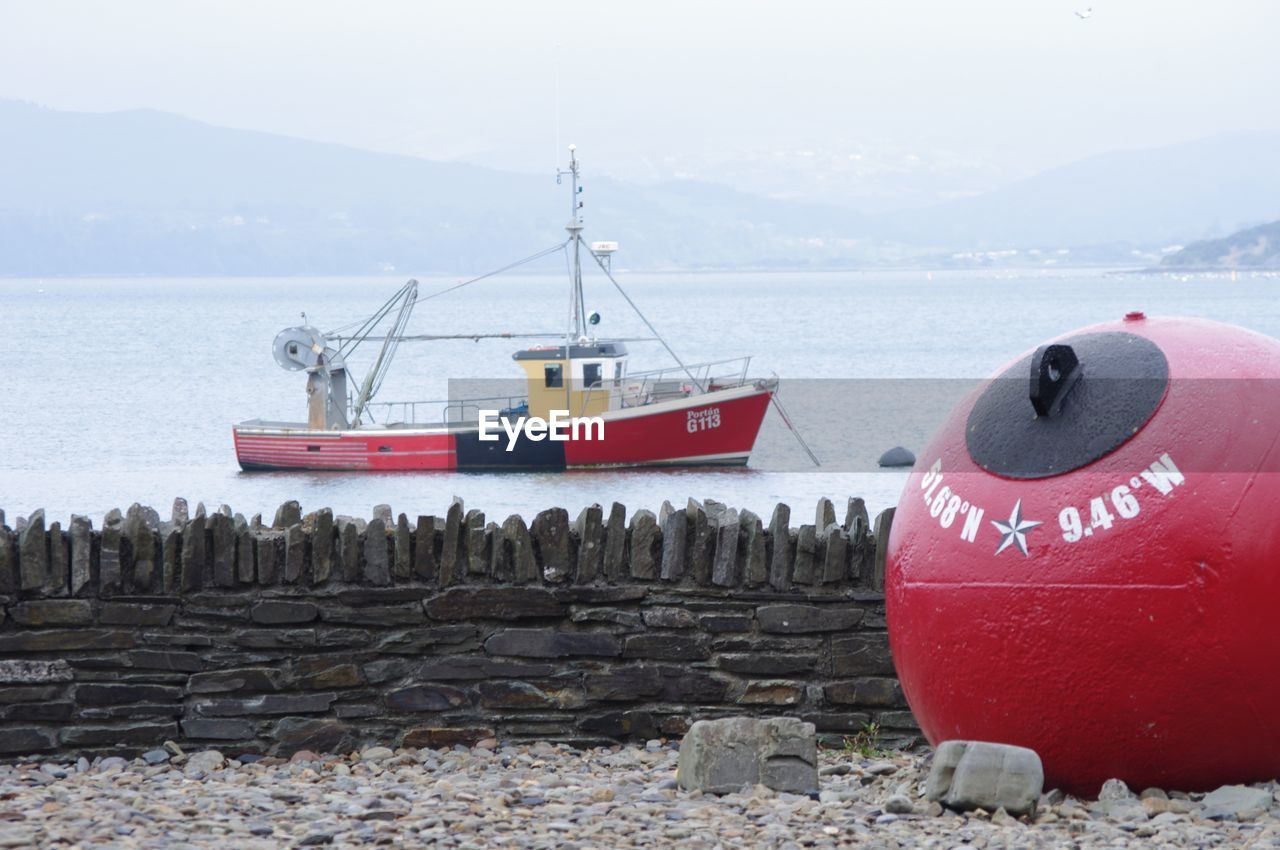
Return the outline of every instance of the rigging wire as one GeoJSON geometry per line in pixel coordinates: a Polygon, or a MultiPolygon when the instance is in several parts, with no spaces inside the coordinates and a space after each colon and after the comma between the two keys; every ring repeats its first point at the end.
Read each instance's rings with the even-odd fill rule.
{"type": "MultiPolygon", "coordinates": [[[[610,271],[595,252],[587,250],[605,275],[648,329],[667,351],[696,387],[703,392],[707,391],[705,386],[694,375],[651,323],[612,275],[610,271]]],[[[575,238],[581,243],[581,235],[575,238]]]]}
{"type": "MultiPolygon", "coordinates": [[[[367,375],[353,409],[354,416],[353,423],[357,427],[368,403],[377,393],[381,387],[399,344],[399,337],[407,323],[417,300],[417,281],[410,281],[403,289],[404,295],[400,300],[399,311],[392,324],[391,332],[385,336],[377,357],[373,366],[367,375]]],[[[392,299],[381,312],[386,313],[395,305],[397,299],[392,299]]],[[[353,348],[365,338],[361,338],[352,343],[353,348]]]]}
{"type": "MultiPolygon", "coordinates": [[[[497,333],[425,334],[401,335],[393,338],[400,342],[466,340],[477,341],[484,339],[561,339],[564,335],[558,332],[528,333],[497,332],[497,333]]],[[[610,337],[611,342],[650,342],[657,340],[653,337],[640,337],[616,338],[610,337]]],[[[371,341],[379,341],[387,339],[387,335],[369,335],[361,339],[371,341]]],[[[332,337],[332,339],[341,340],[350,339],[350,337],[332,337]]],[[[564,346],[554,346],[559,349],[564,346]]]]}
{"type": "MultiPolygon", "coordinates": [[[[418,298],[417,301],[425,301],[449,293],[549,255],[568,246],[570,239],[489,272],[418,298]]],[[[363,328],[368,325],[377,323],[372,318],[380,319],[389,311],[390,302],[370,319],[352,322],[325,333],[325,337],[352,339],[361,336],[359,331],[349,337],[337,337],[344,331],[357,326],[363,328]]],[[[398,293],[392,300],[393,302],[401,295],[398,293]]]]}

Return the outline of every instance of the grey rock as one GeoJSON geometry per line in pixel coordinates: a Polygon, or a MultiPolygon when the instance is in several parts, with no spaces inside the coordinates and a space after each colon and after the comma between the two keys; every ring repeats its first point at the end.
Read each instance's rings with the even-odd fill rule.
{"type": "Polygon", "coordinates": [[[886,814],[897,815],[913,814],[916,811],[914,805],[910,799],[903,795],[893,795],[884,804],[883,809],[886,814]]]}
{"type": "Polygon", "coordinates": [[[766,583],[769,575],[769,566],[767,558],[765,535],[762,521],[759,516],[748,510],[743,510],[740,514],[741,535],[740,556],[743,568],[743,581],[748,586],[757,587],[766,583]]]}
{"type": "Polygon", "coordinates": [[[462,524],[464,513],[464,502],[455,496],[446,514],[443,533],[443,540],[439,566],[439,581],[442,586],[447,586],[457,581],[461,576],[464,566],[462,562],[462,524]]]}
{"type": "Polygon", "coordinates": [[[488,575],[496,581],[509,581],[514,577],[514,572],[510,557],[510,547],[502,527],[494,522],[489,522],[484,530],[485,546],[488,550],[489,554],[488,575]]]}
{"type": "Polygon", "coordinates": [[[277,542],[280,537],[276,534],[263,530],[255,533],[255,558],[257,569],[257,582],[262,585],[271,585],[277,583],[279,576],[279,562],[277,542]]]}
{"type": "MultiPolygon", "coordinates": [[[[170,527],[164,532],[162,542],[162,566],[161,583],[163,592],[167,594],[178,592],[181,570],[182,530],[178,527],[170,527]]],[[[73,555],[73,581],[75,567],[73,555]]]]}
{"type": "Polygon", "coordinates": [[[183,766],[183,772],[188,776],[202,776],[220,768],[224,765],[226,760],[221,752],[214,750],[209,750],[190,755],[183,766]]]}
{"type": "Polygon", "coordinates": [[[719,514],[716,533],[715,552],[711,580],[712,584],[722,587],[735,586],[739,580],[737,567],[740,524],[738,511],[731,509],[727,509],[719,514]]]}
{"type": "Polygon", "coordinates": [[[188,502],[184,499],[179,497],[174,500],[171,511],[171,516],[170,525],[177,527],[183,527],[189,520],[188,502]]]}
{"type": "Polygon", "coordinates": [[[885,570],[889,535],[896,508],[887,508],[876,516],[874,527],[875,550],[870,584],[872,589],[876,591],[883,591],[885,584],[885,570]]]}
{"type": "MultiPolygon", "coordinates": [[[[359,525],[353,518],[341,516],[335,520],[338,534],[338,560],[340,568],[340,574],[343,581],[354,582],[358,581],[360,576],[360,538],[359,525]]],[[[268,583],[261,576],[262,564],[259,560],[259,582],[268,583]]]]}
{"type": "Polygon", "coordinates": [[[849,573],[849,536],[841,527],[834,525],[829,526],[825,535],[825,544],[821,577],[821,582],[827,584],[839,582],[847,577],[849,573]]]}
{"type": "MultiPolygon", "coordinates": [[[[123,568],[122,555],[123,521],[117,510],[105,518],[100,542],[99,557],[99,594],[119,593],[123,586],[123,568]]],[[[203,551],[203,534],[201,534],[201,551],[203,551]]],[[[199,520],[203,524],[203,517],[199,520]]]]}
{"type": "Polygon", "coordinates": [[[235,524],[235,556],[237,581],[241,584],[251,584],[255,581],[256,569],[254,539],[244,518],[240,516],[235,524]]]}
{"type": "Polygon", "coordinates": [[[273,528],[283,530],[290,526],[301,522],[302,516],[301,507],[297,501],[291,500],[281,504],[276,513],[272,526],[273,528]]]}
{"type": "Polygon", "coordinates": [[[850,497],[847,504],[845,520],[842,526],[844,530],[856,539],[858,529],[866,530],[871,526],[864,499],[857,497],[850,497]]]}
{"type": "Polygon", "coordinates": [[[1149,816],[1147,810],[1135,796],[1130,798],[1098,800],[1089,806],[1089,813],[1102,817],[1121,822],[1145,822],[1149,816]]]}
{"type": "Polygon", "coordinates": [[[1135,799],[1136,797],[1126,783],[1120,779],[1112,778],[1103,783],[1098,796],[1098,801],[1118,801],[1135,799]]]}
{"type": "Polygon", "coordinates": [[[687,629],[696,627],[697,621],[693,613],[685,608],[681,607],[658,606],[643,610],[642,615],[644,625],[653,628],[687,629]]]}
{"type": "Polygon", "coordinates": [[[54,682],[69,682],[73,680],[73,672],[65,660],[32,660],[2,659],[0,663],[0,683],[32,684],[54,682]]]}
{"type": "Polygon", "coordinates": [[[311,537],[312,548],[311,553],[311,563],[312,571],[311,580],[313,584],[321,584],[327,582],[332,575],[334,563],[335,537],[334,515],[330,509],[324,507],[314,515],[311,537]]]}
{"type": "Polygon", "coordinates": [[[32,513],[26,525],[18,534],[19,567],[22,591],[42,591],[48,579],[49,556],[45,524],[45,515],[42,508],[32,513]]]}
{"type": "Polygon", "coordinates": [[[662,522],[662,554],[660,576],[665,581],[679,581],[684,575],[686,558],[688,519],[687,510],[672,510],[662,522]]]}
{"type": "Polygon", "coordinates": [[[170,754],[166,751],[162,749],[156,749],[142,753],[142,758],[148,765],[156,765],[165,763],[170,760],[170,754]]]}
{"type": "Polygon", "coordinates": [[[791,634],[845,631],[854,628],[862,619],[865,611],[847,605],[825,606],[782,603],[760,606],[756,613],[762,632],[791,634]]]}
{"type": "Polygon", "coordinates": [[[611,507],[608,519],[605,526],[604,564],[605,578],[611,582],[626,581],[626,540],[627,536],[626,521],[626,508],[621,504],[615,501],[611,507]]]}
{"type": "Polygon", "coordinates": [[[438,567],[438,557],[436,547],[437,531],[441,524],[438,517],[426,515],[418,517],[415,531],[413,567],[414,576],[429,581],[435,578],[438,567]]]}
{"type": "Polygon", "coordinates": [[[687,532],[689,539],[687,563],[688,569],[697,584],[705,585],[710,583],[716,538],[716,530],[705,509],[699,502],[691,498],[687,501],[686,514],[687,532]]]}
{"type": "MultiPolygon", "coordinates": [[[[179,590],[188,591],[199,589],[203,581],[203,574],[206,558],[205,531],[207,518],[198,511],[196,516],[186,524],[182,532],[182,550],[179,583],[179,590]]],[[[104,572],[100,578],[104,586],[108,579],[104,572]]],[[[104,526],[104,543],[108,532],[104,526]]],[[[102,568],[104,571],[106,565],[104,556],[102,568]]]]}
{"type": "Polygon", "coordinates": [[[803,525],[798,529],[792,579],[795,583],[810,585],[815,583],[815,565],[818,546],[818,540],[815,527],[811,525],[803,525]]]}
{"type": "Polygon", "coordinates": [[[463,522],[462,532],[465,543],[466,557],[466,572],[471,575],[484,575],[490,562],[489,543],[486,532],[485,512],[475,509],[466,512],[463,522]]]}
{"type": "Polygon", "coordinates": [[[19,588],[20,583],[18,557],[15,535],[0,521],[0,594],[11,594],[19,588]]]}
{"type": "Polygon", "coordinates": [[[370,583],[376,585],[385,585],[390,584],[388,541],[387,529],[383,519],[375,518],[368,524],[364,549],[364,578],[370,583]]]}
{"type": "Polygon", "coordinates": [[[49,541],[49,568],[46,579],[46,594],[53,596],[66,596],[68,591],[70,571],[70,544],[68,535],[63,532],[60,522],[56,521],[50,524],[48,533],[49,541]]]}
{"type": "Polygon", "coordinates": [[[530,533],[536,544],[542,568],[543,576],[548,582],[557,583],[566,581],[571,577],[573,568],[569,534],[569,519],[567,511],[562,508],[551,508],[538,513],[530,526],[530,533]]]}
{"type": "Polygon", "coordinates": [[[815,513],[815,528],[825,531],[828,528],[836,523],[836,517],[835,506],[829,498],[821,497],[817,503],[815,513]]]}
{"type": "Polygon", "coordinates": [[[510,562],[514,580],[518,583],[534,583],[539,581],[537,565],[533,549],[533,541],[525,521],[518,515],[511,515],[503,522],[502,535],[505,546],[509,548],[510,562]]]}
{"type": "MultiPolygon", "coordinates": [[[[213,584],[219,587],[233,587],[236,583],[235,554],[235,531],[233,519],[220,512],[216,512],[207,518],[212,544],[213,584]]],[[[135,585],[142,587],[137,574],[140,565],[135,564],[135,585]]]]}
{"type": "Polygon", "coordinates": [[[769,534],[771,545],[769,564],[769,585],[775,589],[784,590],[791,587],[790,571],[792,563],[789,540],[790,507],[780,502],[775,507],[769,526],[769,534]]]}
{"type": "Polygon", "coordinates": [[[593,504],[582,509],[574,523],[574,533],[578,540],[577,583],[592,583],[603,572],[604,550],[604,527],[602,507],[598,504],[593,504]]]}
{"type": "Polygon", "coordinates": [[[398,518],[395,529],[394,542],[394,559],[392,565],[392,576],[396,579],[410,579],[412,568],[412,536],[407,515],[401,513],[398,518]]]}
{"type": "Polygon", "coordinates": [[[651,580],[658,577],[661,560],[662,542],[657,518],[653,512],[646,509],[639,509],[632,515],[630,533],[630,571],[632,579],[651,580]]]}
{"type": "Polygon", "coordinates": [[[1211,819],[1228,815],[1238,816],[1244,813],[1269,810],[1274,805],[1274,798],[1271,791],[1265,788],[1237,785],[1226,785],[1206,794],[1201,802],[1204,807],[1204,817],[1211,819]]]}
{"type": "Polygon", "coordinates": [[[307,543],[305,534],[300,522],[289,526],[285,531],[284,540],[285,546],[283,576],[284,582],[290,584],[298,583],[302,578],[305,565],[307,543]]]}
{"type": "Polygon", "coordinates": [[[694,723],[681,742],[676,776],[680,789],[725,794],[741,791],[744,786],[762,785],[775,791],[816,796],[818,791],[816,733],[814,725],[794,718],[766,718],[735,717],[716,720],[701,720],[694,723]]]}
{"type": "Polygon", "coordinates": [[[985,742],[945,741],[937,748],[926,786],[926,797],[954,810],[965,811],[980,808],[990,812],[1003,807],[1010,815],[1019,816],[1034,813],[1043,786],[1044,774],[1039,756],[1032,749],[985,742]]]}

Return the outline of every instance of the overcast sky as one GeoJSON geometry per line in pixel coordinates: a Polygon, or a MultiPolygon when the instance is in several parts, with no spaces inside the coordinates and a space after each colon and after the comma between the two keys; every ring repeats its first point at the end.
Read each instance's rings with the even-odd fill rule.
{"type": "Polygon", "coordinates": [[[713,160],[764,151],[851,150],[860,145],[906,154],[944,150],[1015,175],[1114,148],[1151,146],[1238,130],[1280,130],[1274,92],[1280,90],[1280,4],[1274,0],[1228,0],[1219,4],[1178,0],[932,0],[603,2],[408,2],[115,0],[102,2],[0,0],[0,95],[66,109],[100,111],[148,107],[207,121],[436,158],[451,158],[530,171],[552,168],[557,131],[556,83],[559,79],[559,140],[575,143],[616,172],[634,175],[670,159],[719,177],[713,160]],[[1081,21],[1074,13],[1093,3],[1092,17],[1081,21]]]}

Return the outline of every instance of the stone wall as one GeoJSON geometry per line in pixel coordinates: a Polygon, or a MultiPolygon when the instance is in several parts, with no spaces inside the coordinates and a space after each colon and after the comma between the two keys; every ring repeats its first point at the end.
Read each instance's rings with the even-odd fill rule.
{"type": "Polygon", "coordinates": [[[812,720],[821,732],[848,736],[875,722],[888,742],[911,743],[918,733],[894,677],[885,630],[878,540],[885,539],[891,511],[870,522],[860,499],[853,499],[839,522],[832,502],[821,500],[814,523],[792,527],[789,507],[779,504],[769,521],[713,502],[660,511],[587,508],[574,520],[563,508],[543,511],[528,525],[516,515],[498,524],[455,501],[444,516],[397,517],[380,505],[370,521],[320,511],[303,516],[297,503],[285,503],[271,522],[176,504],[169,521],[141,505],[109,514],[100,530],[80,516],[63,526],[38,512],[9,528],[0,512],[0,757],[43,752],[135,752],[172,740],[236,752],[287,754],[298,749],[342,751],[374,741],[408,746],[447,745],[489,737],[591,742],[679,735],[696,719],[734,714],[786,714],[812,720]]]}

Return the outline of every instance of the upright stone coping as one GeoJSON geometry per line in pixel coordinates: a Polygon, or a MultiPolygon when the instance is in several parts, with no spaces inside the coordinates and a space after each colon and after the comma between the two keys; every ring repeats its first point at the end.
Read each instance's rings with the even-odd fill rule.
{"type": "Polygon", "coordinates": [[[874,563],[889,519],[869,523],[862,500],[851,500],[842,523],[828,501],[815,513],[827,526],[792,529],[786,504],[763,518],[710,500],[662,505],[658,511],[591,505],[574,517],[561,508],[498,520],[455,500],[441,516],[409,516],[380,505],[369,520],[283,504],[271,521],[176,500],[168,520],[144,505],[110,513],[99,530],[85,517],[50,522],[41,511],[0,532],[0,758],[61,751],[139,752],[170,739],[237,752],[288,753],[298,749],[341,749],[363,743],[445,746],[491,736],[592,743],[683,734],[693,722],[731,715],[793,715],[825,735],[847,735],[877,722],[890,743],[916,743],[919,734],[894,677],[874,563]]]}

